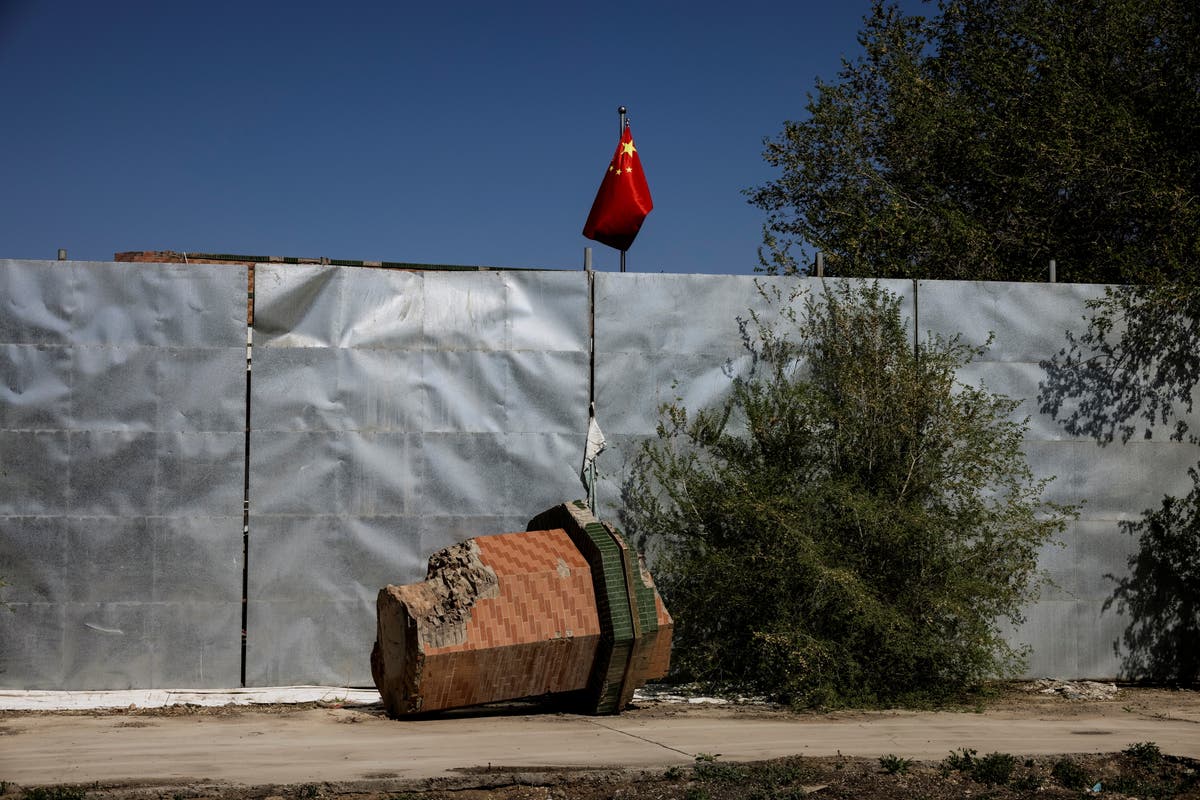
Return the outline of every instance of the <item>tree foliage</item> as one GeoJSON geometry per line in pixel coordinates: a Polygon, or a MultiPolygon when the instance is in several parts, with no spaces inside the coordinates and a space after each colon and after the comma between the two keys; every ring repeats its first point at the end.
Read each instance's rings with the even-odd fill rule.
{"type": "Polygon", "coordinates": [[[1196,274],[1200,244],[1200,5],[1192,0],[942,0],[928,17],[904,15],[897,7],[875,0],[859,38],[865,54],[845,63],[836,81],[818,83],[802,121],[788,121],[779,137],[766,142],[765,159],[781,176],[748,192],[751,203],[767,211],[764,269],[772,273],[798,270],[792,247],[802,245],[827,253],[828,274],[934,278],[1044,280],[1049,258],[1057,259],[1059,279],[1077,282],[1150,283],[1196,274]]]}
{"type": "Polygon", "coordinates": [[[684,672],[707,682],[751,687],[800,704],[882,703],[946,697],[987,676],[1011,674],[1022,658],[1000,635],[1001,620],[1020,621],[1021,609],[1038,588],[1037,552],[1064,525],[1070,510],[1040,502],[1045,482],[1032,476],[1020,447],[1025,423],[1012,420],[1016,402],[955,381],[956,372],[979,353],[958,338],[932,337],[914,348],[901,317],[898,299],[875,284],[845,283],[816,299],[763,294],[780,311],[781,324],[767,324],[755,313],[743,326],[755,365],[751,374],[735,379],[728,404],[692,413],[678,404],[664,405],[657,439],[645,443],[627,496],[627,523],[655,553],[660,586],[676,618],[676,663],[684,672]]]}

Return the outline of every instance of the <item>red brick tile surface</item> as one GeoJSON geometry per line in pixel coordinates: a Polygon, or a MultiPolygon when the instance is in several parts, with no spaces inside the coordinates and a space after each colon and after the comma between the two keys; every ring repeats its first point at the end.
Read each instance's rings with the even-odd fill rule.
{"type": "MultiPolygon", "coordinates": [[[[387,709],[394,716],[560,692],[594,690],[602,645],[621,659],[602,669],[614,672],[613,695],[594,708],[600,711],[618,711],[629,700],[635,687],[666,673],[669,663],[672,622],[647,573],[636,567],[629,568],[620,588],[636,617],[641,594],[646,624],[636,627],[633,637],[613,651],[613,630],[605,630],[597,605],[596,570],[564,528],[478,537],[432,555],[426,582],[385,588],[379,594],[378,633],[371,668],[387,709]]],[[[616,530],[608,527],[619,550],[625,551],[628,566],[637,562],[616,530]]]]}

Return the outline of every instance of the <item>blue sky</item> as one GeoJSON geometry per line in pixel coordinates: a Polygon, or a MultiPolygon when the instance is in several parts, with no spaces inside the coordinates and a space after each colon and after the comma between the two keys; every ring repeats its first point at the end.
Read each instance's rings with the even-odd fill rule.
{"type": "Polygon", "coordinates": [[[593,244],[597,269],[616,269],[617,252],[582,238],[581,229],[618,137],[617,105],[625,104],[656,205],[627,257],[630,271],[746,274],[755,267],[763,214],[746,203],[741,191],[772,177],[761,157],[762,139],[779,131],[784,120],[800,118],[817,77],[834,78],[842,58],[859,52],[855,37],[869,2],[744,2],[271,3],[176,0],[0,0],[0,258],[51,258],[64,246],[72,259],[110,260],[115,251],[153,249],[503,266],[579,268],[584,247],[593,244]]]}

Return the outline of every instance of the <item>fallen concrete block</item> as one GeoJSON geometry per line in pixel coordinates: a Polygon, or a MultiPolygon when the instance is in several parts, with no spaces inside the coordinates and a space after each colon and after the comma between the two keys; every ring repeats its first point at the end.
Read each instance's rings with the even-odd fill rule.
{"type": "Polygon", "coordinates": [[[667,673],[673,623],[644,565],[617,529],[596,519],[581,500],[557,506],[533,518],[526,532],[476,537],[431,555],[425,582],[381,589],[377,603],[377,638],[371,656],[372,673],[389,715],[397,716],[549,694],[578,692],[582,707],[593,713],[615,713],[625,707],[638,687],[667,673]]]}

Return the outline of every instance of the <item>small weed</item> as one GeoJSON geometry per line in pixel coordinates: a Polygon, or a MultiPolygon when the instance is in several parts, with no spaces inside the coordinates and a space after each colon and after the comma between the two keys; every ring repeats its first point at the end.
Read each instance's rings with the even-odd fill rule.
{"type": "Polygon", "coordinates": [[[1108,781],[1105,787],[1109,792],[1122,794],[1137,797],[1150,797],[1161,796],[1156,787],[1132,777],[1121,775],[1108,781]]]}
{"type": "Polygon", "coordinates": [[[708,762],[712,762],[716,760],[716,756],[712,754],[703,752],[696,754],[695,759],[696,763],[708,762]]]}
{"type": "Polygon", "coordinates": [[[1055,762],[1051,771],[1051,776],[1063,787],[1069,789],[1081,789],[1090,785],[1088,777],[1083,768],[1071,759],[1063,758],[1055,762]]]}
{"type": "Polygon", "coordinates": [[[320,796],[320,789],[318,785],[314,784],[304,784],[297,789],[295,796],[301,800],[313,800],[320,796]]]}
{"type": "Polygon", "coordinates": [[[881,767],[885,773],[894,775],[898,774],[902,775],[907,773],[912,763],[910,759],[897,756],[894,754],[889,754],[879,758],[879,762],[881,767]]]}
{"type": "Polygon", "coordinates": [[[87,791],[83,788],[76,786],[53,786],[49,787],[31,787],[23,791],[24,800],[84,800],[87,791]]]}
{"type": "Polygon", "coordinates": [[[1158,766],[1162,760],[1162,752],[1155,742],[1142,742],[1131,745],[1121,752],[1134,760],[1138,765],[1146,769],[1151,769],[1158,766]]]}
{"type": "Polygon", "coordinates": [[[664,778],[668,780],[675,781],[681,780],[684,775],[683,771],[678,765],[673,765],[664,772],[664,778]]]}
{"type": "Polygon", "coordinates": [[[1018,792],[1027,792],[1031,793],[1039,791],[1042,785],[1042,777],[1036,771],[1028,771],[1018,778],[1012,781],[1010,785],[1012,789],[1018,792]]]}
{"type": "Polygon", "coordinates": [[[815,780],[816,775],[810,766],[805,764],[799,757],[779,762],[769,762],[760,766],[751,767],[750,776],[753,780],[776,789],[792,785],[807,780],[815,780]]]}
{"type": "Polygon", "coordinates": [[[976,760],[970,769],[970,775],[974,781],[988,785],[1006,785],[1010,781],[1017,760],[1011,754],[994,752],[976,760]]]}
{"type": "Polygon", "coordinates": [[[970,772],[975,762],[977,751],[973,749],[964,748],[959,751],[951,751],[950,755],[941,763],[945,774],[954,771],[970,772]]]}
{"type": "Polygon", "coordinates": [[[698,780],[719,783],[732,783],[744,781],[747,777],[747,768],[738,765],[714,762],[697,763],[693,768],[694,777],[698,780]]]}

